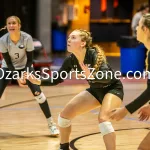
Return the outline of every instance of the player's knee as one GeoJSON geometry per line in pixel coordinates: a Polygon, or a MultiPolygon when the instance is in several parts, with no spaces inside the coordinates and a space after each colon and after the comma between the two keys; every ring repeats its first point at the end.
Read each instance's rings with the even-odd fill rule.
{"type": "Polygon", "coordinates": [[[58,118],[58,125],[62,128],[66,128],[70,126],[71,126],[71,120],[64,118],[59,115],[58,118]]]}
{"type": "Polygon", "coordinates": [[[44,103],[46,100],[46,98],[43,92],[42,92],[40,93],[38,94],[40,95],[35,96],[35,100],[36,99],[38,103],[44,103]]]}
{"type": "Polygon", "coordinates": [[[98,116],[98,120],[100,124],[101,123],[107,121],[109,119],[107,115],[101,115],[103,116],[98,116]]]}
{"type": "Polygon", "coordinates": [[[103,136],[111,133],[114,132],[114,129],[111,123],[112,122],[106,121],[99,123],[99,127],[100,131],[103,136]]]}
{"type": "Polygon", "coordinates": [[[63,118],[67,118],[72,119],[77,115],[77,108],[72,104],[67,104],[60,114],[63,118]]]}

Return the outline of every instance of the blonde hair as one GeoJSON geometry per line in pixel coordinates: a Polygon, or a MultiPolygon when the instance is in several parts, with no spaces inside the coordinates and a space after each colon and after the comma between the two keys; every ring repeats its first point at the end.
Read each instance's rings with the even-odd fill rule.
{"type": "Polygon", "coordinates": [[[145,62],[146,67],[146,71],[148,71],[148,65],[149,67],[148,60],[148,56],[149,50],[147,50],[145,62]]]}
{"type": "Polygon", "coordinates": [[[4,27],[0,29],[0,31],[4,30],[8,27],[5,26],[4,27]]]}
{"type": "Polygon", "coordinates": [[[81,40],[86,42],[85,48],[86,46],[87,49],[94,48],[97,52],[97,56],[96,61],[94,65],[95,71],[96,73],[99,69],[99,68],[103,62],[106,62],[106,57],[102,48],[98,45],[92,45],[92,40],[91,33],[85,30],[81,29],[77,29],[75,30],[80,32],[81,40]]]}
{"type": "MultiPolygon", "coordinates": [[[[11,16],[7,18],[6,21],[6,25],[9,18],[15,18],[15,19],[18,23],[19,24],[21,25],[21,19],[20,21],[19,17],[15,16],[11,16]]],[[[0,31],[7,29],[7,26],[4,26],[4,27],[0,29],[0,31]]]]}
{"type": "MultiPolygon", "coordinates": [[[[150,13],[146,13],[148,14],[144,14],[142,17],[142,21],[144,26],[148,28],[150,31],[150,13]]],[[[149,50],[147,50],[146,56],[147,56],[145,60],[146,67],[146,71],[148,71],[148,65],[149,67],[148,60],[148,56],[149,50]]]]}

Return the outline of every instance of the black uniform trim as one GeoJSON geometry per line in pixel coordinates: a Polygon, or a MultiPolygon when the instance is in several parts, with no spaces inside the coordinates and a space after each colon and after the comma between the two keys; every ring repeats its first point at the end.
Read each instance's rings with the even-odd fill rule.
{"type": "Polygon", "coordinates": [[[133,101],[127,105],[125,106],[128,111],[132,114],[133,113],[145,104],[150,100],[150,84],[147,84],[147,87],[145,91],[133,101]]]}

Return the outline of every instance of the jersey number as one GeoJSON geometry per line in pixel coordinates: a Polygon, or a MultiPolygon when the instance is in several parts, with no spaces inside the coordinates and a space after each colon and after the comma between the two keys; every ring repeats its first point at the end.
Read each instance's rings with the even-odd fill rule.
{"type": "Polygon", "coordinates": [[[19,57],[19,53],[15,53],[15,57],[16,55],[15,59],[18,59],[19,57]]]}

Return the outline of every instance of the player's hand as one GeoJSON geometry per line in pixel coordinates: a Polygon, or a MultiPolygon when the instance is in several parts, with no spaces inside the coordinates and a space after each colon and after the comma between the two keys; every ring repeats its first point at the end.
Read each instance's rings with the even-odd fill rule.
{"type": "Polygon", "coordinates": [[[144,106],[139,110],[138,114],[141,116],[139,116],[139,120],[142,121],[146,120],[147,121],[150,117],[150,104],[148,104],[144,106]]]}
{"type": "Polygon", "coordinates": [[[24,78],[24,79],[29,80],[31,83],[39,85],[41,84],[41,80],[35,77],[34,75],[27,72],[26,72],[23,74],[24,78]]]}
{"type": "Polygon", "coordinates": [[[17,80],[19,86],[24,88],[28,87],[26,84],[26,80],[22,78],[18,79],[17,80]]]}

